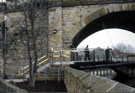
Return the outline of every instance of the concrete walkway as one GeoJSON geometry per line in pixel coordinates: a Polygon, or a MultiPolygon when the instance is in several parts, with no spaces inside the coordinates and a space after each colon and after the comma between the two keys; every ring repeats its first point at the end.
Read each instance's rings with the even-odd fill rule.
{"type": "Polygon", "coordinates": [[[15,83],[27,81],[27,79],[4,79],[5,81],[9,83],[10,82],[17,82],[15,83]]]}

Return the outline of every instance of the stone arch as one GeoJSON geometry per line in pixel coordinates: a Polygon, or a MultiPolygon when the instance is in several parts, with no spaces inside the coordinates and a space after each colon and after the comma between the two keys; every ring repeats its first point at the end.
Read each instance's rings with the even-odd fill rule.
{"type": "Polygon", "coordinates": [[[93,13],[85,18],[85,24],[88,24],[98,18],[108,14],[110,13],[124,11],[135,11],[135,3],[128,3],[126,4],[111,4],[104,6],[103,6],[98,10],[93,13]]]}
{"type": "Polygon", "coordinates": [[[92,13],[84,19],[84,20],[85,25],[84,28],[79,31],[73,39],[72,43],[75,48],[82,40],[83,40],[88,36],[100,30],[110,28],[118,28],[122,29],[129,30],[133,33],[135,28],[133,24],[135,24],[135,18],[131,18],[134,16],[135,16],[135,3],[127,3],[125,4],[112,4],[101,6],[101,8],[96,11],[97,12],[92,13]]]}

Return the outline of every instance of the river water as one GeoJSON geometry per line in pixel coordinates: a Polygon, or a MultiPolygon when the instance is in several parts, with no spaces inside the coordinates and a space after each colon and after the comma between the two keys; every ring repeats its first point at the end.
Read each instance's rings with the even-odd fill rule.
{"type": "Polygon", "coordinates": [[[118,75],[115,71],[111,69],[106,68],[104,69],[95,69],[90,71],[90,70],[85,71],[88,72],[88,73],[100,76],[108,78],[119,82],[127,85],[135,88],[135,79],[130,79],[127,77],[123,75],[118,75]]]}
{"type": "Polygon", "coordinates": [[[127,85],[135,88],[135,79],[131,78],[133,79],[127,77],[123,75],[120,75],[116,74],[116,76],[112,79],[114,80],[127,85]]]}

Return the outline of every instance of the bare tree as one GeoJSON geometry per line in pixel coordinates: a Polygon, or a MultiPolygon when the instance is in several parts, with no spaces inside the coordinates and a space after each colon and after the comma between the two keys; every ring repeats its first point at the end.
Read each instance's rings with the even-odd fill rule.
{"type": "Polygon", "coordinates": [[[132,45],[129,44],[119,43],[115,46],[116,48],[117,49],[122,52],[127,53],[134,53],[135,49],[132,45]]]}
{"type": "MultiPolygon", "coordinates": [[[[29,65],[29,84],[30,86],[34,86],[35,82],[36,73],[37,69],[38,56],[37,49],[37,40],[36,42],[38,35],[38,34],[40,31],[40,23],[41,25],[40,19],[47,21],[47,17],[46,17],[48,14],[47,7],[48,9],[47,5],[48,7],[48,1],[46,0],[30,0],[30,2],[23,2],[23,7],[22,7],[24,15],[24,19],[25,25],[24,30],[26,34],[27,38],[27,47],[28,51],[29,65]],[[45,15],[43,18],[40,13],[41,13],[42,10],[42,15],[45,15]],[[32,64],[32,59],[34,62],[34,64],[32,64]]],[[[46,31],[47,33],[45,34],[48,34],[48,30],[46,29],[45,33],[46,31]]],[[[48,46],[47,44],[47,48],[48,50],[48,46]]],[[[45,38],[48,39],[48,38],[49,37],[45,38]]]]}
{"type": "Polygon", "coordinates": [[[9,34],[8,32],[8,48],[13,46],[17,49],[15,45],[17,44],[20,45],[20,39],[25,48],[26,47],[27,47],[27,51],[29,67],[29,84],[30,86],[34,86],[35,82],[37,68],[38,56],[40,56],[44,54],[48,51],[49,47],[48,40],[49,42],[48,31],[48,9],[49,5],[48,0],[19,0],[20,2],[21,3],[15,2],[15,5],[17,5],[13,7],[20,6],[21,10],[20,12],[23,14],[23,18],[18,19],[16,18],[17,20],[11,18],[10,22],[11,20],[12,22],[10,23],[15,23],[10,25],[12,29],[12,25],[14,26],[15,30],[9,34]],[[44,48],[39,50],[38,47],[39,46],[45,47],[44,48]],[[41,50],[45,52],[41,54],[38,52],[41,52],[41,50]],[[40,39],[42,42],[43,43],[39,42],[40,39]],[[44,38],[40,38],[40,37],[44,37],[44,38]],[[17,26],[17,27],[15,26],[16,24],[17,26]],[[41,44],[45,43],[44,44],[44,45],[41,44]],[[43,35],[44,33],[44,36],[43,35]]]}

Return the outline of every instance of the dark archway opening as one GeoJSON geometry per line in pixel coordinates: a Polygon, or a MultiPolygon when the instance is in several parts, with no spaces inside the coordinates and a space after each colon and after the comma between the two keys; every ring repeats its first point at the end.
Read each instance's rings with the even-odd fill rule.
{"type": "Polygon", "coordinates": [[[72,45],[75,47],[77,47],[81,41],[82,41],[87,37],[92,34],[100,30],[105,29],[114,28],[118,28],[128,30],[134,33],[135,31],[134,32],[135,28],[135,11],[123,11],[121,12],[116,12],[108,14],[97,19],[90,23],[77,34],[73,39],[73,41],[72,45]]]}

